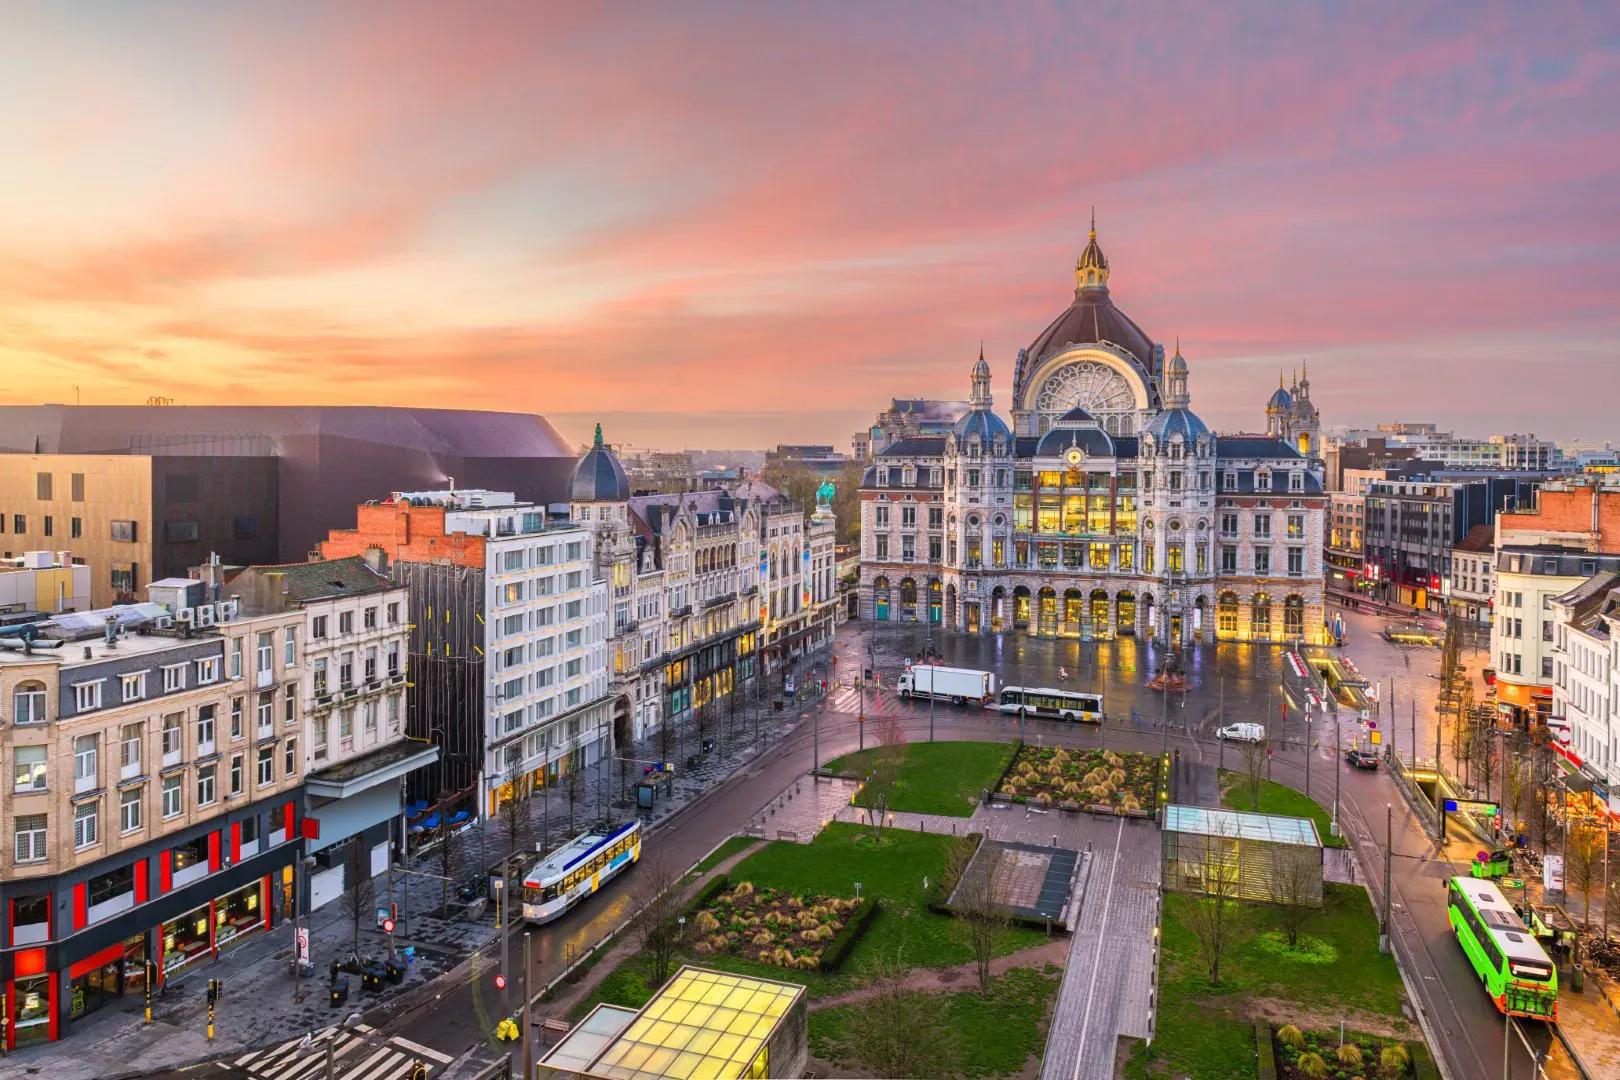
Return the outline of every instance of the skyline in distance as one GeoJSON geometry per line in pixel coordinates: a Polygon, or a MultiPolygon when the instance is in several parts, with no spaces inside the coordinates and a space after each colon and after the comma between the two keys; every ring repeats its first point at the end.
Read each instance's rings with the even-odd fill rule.
{"type": "Polygon", "coordinates": [[[176,402],[430,405],[542,412],[575,444],[601,419],[610,441],[664,447],[846,441],[894,396],[964,397],[982,338],[1005,413],[1014,357],[1067,304],[1093,204],[1118,306],[1167,347],[1180,335],[1196,410],[1217,428],[1256,430],[1279,371],[1309,360],[1314,396],[1328,426],[1418,419],[1472,434],[1531,430],[1545,437],[1610,437],[1620,369],[1611,358],[1620,257],[1619,14],[1602,8],[1230,6],[1220,11],[1035,7],[1009,14],[890,4],[864,11],[706,5],[597,14],[527,5],[359,5],[210,10],[170,5],[13,13],[0,53],[18,88],[1,107],[11,175],[0,200],[0,401],[176,402]]]}

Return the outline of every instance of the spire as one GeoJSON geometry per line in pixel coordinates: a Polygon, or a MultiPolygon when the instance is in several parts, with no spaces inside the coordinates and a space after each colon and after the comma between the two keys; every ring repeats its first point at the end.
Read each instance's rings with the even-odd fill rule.
{"type": "Polygon", "coordinates": [[[990,388],[991,372],[984,355],[982,340],[979,355],[972,369],[970,403],[974,409],[989,409],[992,405],[992,398],[990,388]]]}
{"type": "Polygon", "coordinates": [[[1165,407],[1171,409],[1179,408],[1186,409],[1190,403],[1190,395],[1188,389],[1188,368],[1185,359],[1181,356],[1178,338],[1176,352],[1167,366],[1164,399],[1165,407]]]}
{"type": "Polygon", "coordinates": [[[1109,273],[1109,264],[1098,243],[1095,221],[1095,212],[1093,206],[1088,243],[1076,263],[1076,288],[1106,288],[1109,273]]]}
{"type": "Polygon", "coordinates": [[[601,425],[599,421],[595,426],[594,435],[594,441],[593,445],[598,448],[603,447],[603,433],[601,425]]]}

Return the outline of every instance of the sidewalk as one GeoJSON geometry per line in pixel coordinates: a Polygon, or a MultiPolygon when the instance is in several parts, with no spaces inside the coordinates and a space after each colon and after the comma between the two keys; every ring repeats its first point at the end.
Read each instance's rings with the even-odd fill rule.
{"type": "MultiPolygon", "coordinates": [[[[124,997],[75,1022],[61,1041],[14,1052],[0,1061],[0,1080],[47,1077],[51,1080],[106,1080],[236,1055],[326,1026],[353,1013],[401,1007],[411,991],[452,969],[495,940],[494,912],[488,906],[477,919],[437,916],[444,892],[443,883],[404,873],[384,873],[373,879],[373,899],[361,920],[359,953],[378,957],[387,955],[387,938],[375,926],[374,908],[398,902],[401,916],[395,946],[416,950],[403,984],[367,994],[352,976],[348,1001],[340,1010],[329,1007],[327,966],[354,947],[354,924],[343,897],[307,916],[316,977],[294,981],[290,969],[292,931],[286,923],[172,980],[168,995],[154,999],[154,1023],[144,1024],[142,996],[124,997]],[[211,977],[224,980],[224,996],[216,1011],[216,1039],[207,1041],[206,983],[211,977]]],[[[768,696],[760,710],[739,708],[733,729],[723,714],[706,720],[704,736],[718,743],[693,771],[683,768],[688,753],[702,753],[695,718],[680,723],[674,742],[677,777],[672,795],[640,815],[645,828],[656,828],[729,778],[794,729],[807,705],[775,713],[768,696]]],[[[619,799],[619,766],[586,769],[571,806],[564,785],[528,800],[519,845],[555,847],[603,817],[626,818],[633,810],[619,799]]],[[[457,834],[450,875],[458,880],[494,864],[513,850],[505,817],[457,834]]],[[[410,870],[437,876],[441,865],[437,849],[411,856],[410,870]]],[[[657,732],[625,755],[641,761],[660,758],[661,735],[657,732]]],[[[771,673],[772,686],[779,686],[780,672],[771,673]]],[[[630,773],[631,784],[641,775],[638,767],[630,773]]]]}

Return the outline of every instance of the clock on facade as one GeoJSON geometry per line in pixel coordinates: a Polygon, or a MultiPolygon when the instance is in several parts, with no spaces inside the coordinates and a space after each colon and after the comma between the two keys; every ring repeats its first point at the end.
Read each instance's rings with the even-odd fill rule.
{"type": "Polygon", "coordinates": [[[1065,455],[1067,462],[1071,465],[1079,465],[1083,459],[1084,455],[1083,451],[1077,446],[1071,446],[1067,451],[1065,455]]]}

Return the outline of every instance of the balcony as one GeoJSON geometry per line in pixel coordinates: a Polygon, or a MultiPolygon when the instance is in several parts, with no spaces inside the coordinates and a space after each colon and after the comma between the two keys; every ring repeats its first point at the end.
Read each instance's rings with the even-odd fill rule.
{"type": "Polygon", "coordinates": [[[719,595],[711,598],[703,603],[704,609],[708,610],[716,607],[735,602],[738,597],[738,593],[732,592],[719,595]]]}
{"type": "Polygon", "coordinates": [[[689,603],[672,608],[669,612],[669,617],[674,618],[681,618],[690,615],[693,610],[693,606],[689,603]]]}
{"type": "Polygon", "coordinates": [[[265,689],[271,687],[274,681],[274,676],[273,671],[269,668],[261,668],[255,672],[254,687],[258,689],[265,689]]]}

